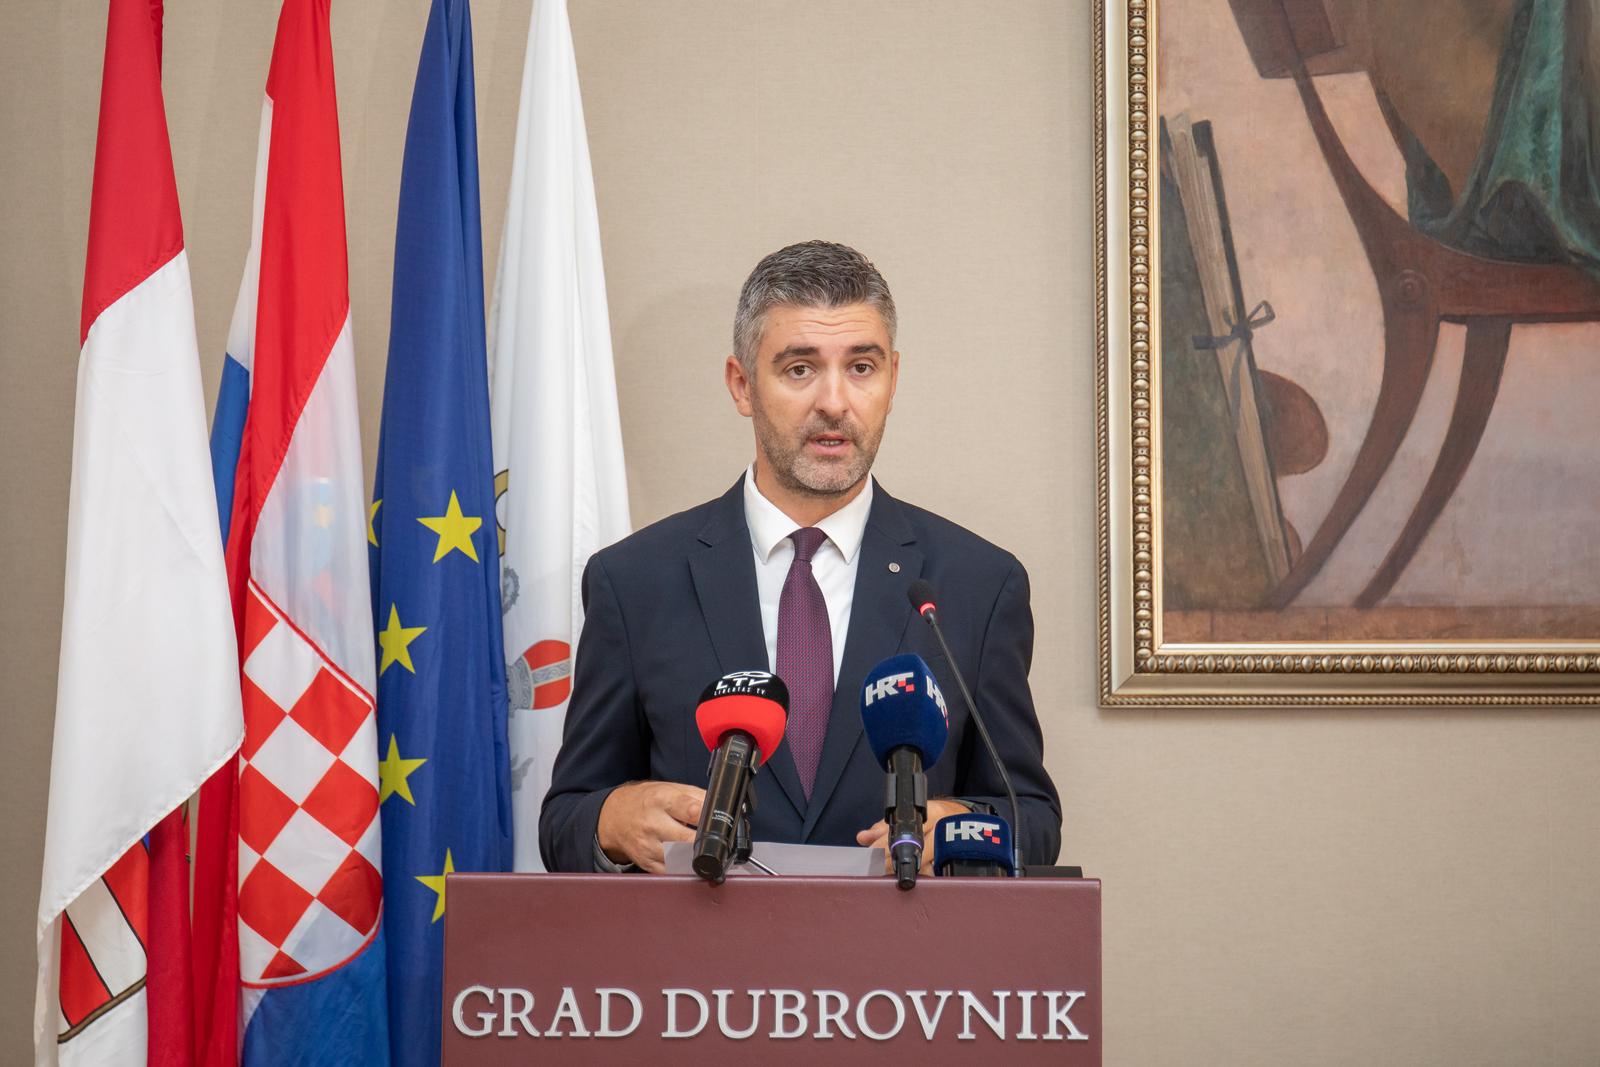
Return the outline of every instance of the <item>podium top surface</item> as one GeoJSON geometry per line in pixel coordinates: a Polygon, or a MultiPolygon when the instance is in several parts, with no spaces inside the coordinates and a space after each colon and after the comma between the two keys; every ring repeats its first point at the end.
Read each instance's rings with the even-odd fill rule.
{"type": "Polygon", "coordinates": [[[913,890],[899,891],[891,875],[870,878],[793,875],[743,877],[714,886],[695,875],[505,873],[453,872],[446,877],[451,888],[470,886],[469,892],[500,891],[525,892],[536,886],[570,885],[605,892],[642,890],[654,892],[665,886],[703,886],[707,892],[744,891],[755,885],[809,887],[809,891],[828,890],[879,892],[885,889],[911,896],[929,890],[940,893],[973,889],[981,893],[1019,889],[1025,893],[1039,891],[1040,887],[1072,887],[1072,891],[1099,893],[1102,882],[1095,878],[978,878],[921,876],[913,890]]]}

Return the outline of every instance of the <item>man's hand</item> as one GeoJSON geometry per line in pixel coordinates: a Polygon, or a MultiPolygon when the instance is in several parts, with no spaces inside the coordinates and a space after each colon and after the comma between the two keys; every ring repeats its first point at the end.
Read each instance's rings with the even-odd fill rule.
{"type": "Polygon", "coordinates": [[[611,861],[621,864],[630,862],[650,873],[663,873],[665,843],[675,841],[693,841],[704,796],[704,788],[655,780],[620,785],[609,794],[600,811],[597,834],[600,847],[611,861]]]}
{"type": "MultiPolygon", "coordinates": [[[[937,822],[945,816],[970,813],[968,806],[951,800],[931,799],[928,803],[920,874],[931,874],[934,848],[933,835],[937,822]]],[[[857,834],[858,844],[868,847],[887,847],[888,826],[887,821],[881,820],[857,834]]],[[[892,857],[886,854],[886,873],[893,873],[892,857]]]]}

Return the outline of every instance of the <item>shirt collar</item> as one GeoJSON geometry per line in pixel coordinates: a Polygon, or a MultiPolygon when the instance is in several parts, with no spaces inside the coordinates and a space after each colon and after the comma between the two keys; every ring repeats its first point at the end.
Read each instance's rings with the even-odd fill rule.
{"type": "MultiPolygon", "coordinates": [[[[798,524],[762,494],[756,486],[753,463],[747,470],[744,481],[744,510],[753,546],[763,563],[768,562],[774,550],[798,528],[798,524]]],[[[835,547],[847,564],[852,562],[861,545],[871,508],[874,486],[869,475],[862,490],[850,502],[815,524],[835,547]]]]}

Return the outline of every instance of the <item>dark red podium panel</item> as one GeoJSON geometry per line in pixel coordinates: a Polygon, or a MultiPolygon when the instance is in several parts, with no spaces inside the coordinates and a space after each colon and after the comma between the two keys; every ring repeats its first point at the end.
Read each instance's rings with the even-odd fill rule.
{"type": "Polygon", "coordinates": [[[443,1063],[452,1067],[543,1062],[573,1064],[753,1062],[768,1063],[1004,1063],[1100,1064],[1100,883],[1096,880],[926,879],[904,893],[890,879],[736,878],[717,888],[690,878],[574,875],[452,875],[448,880],[444,962],[443,1063]]]}

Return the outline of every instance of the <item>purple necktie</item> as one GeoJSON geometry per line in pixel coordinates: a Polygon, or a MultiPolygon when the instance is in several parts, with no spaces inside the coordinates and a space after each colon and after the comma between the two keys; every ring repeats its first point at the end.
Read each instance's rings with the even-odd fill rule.
{"type": "Polygon", "coordinates": [[[788,688],[791,703],[785,733],[805,794],[809,800],[816,774],[834,691],[833,648],[827,605],[812,570],[811,560],[827,535],[818,528],[802,528],[788,535],[795,545],[795,555],[782,588],[779,605],[776,662],[776,672],[788,688]]]}

